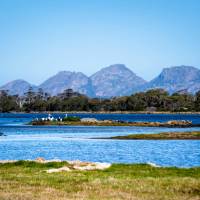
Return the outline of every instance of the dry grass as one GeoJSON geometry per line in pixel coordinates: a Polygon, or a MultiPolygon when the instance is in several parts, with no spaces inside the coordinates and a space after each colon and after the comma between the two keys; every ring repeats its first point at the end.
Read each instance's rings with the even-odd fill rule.
{"type": "Polygon", "coordinates": [[[20,163],[2,164],[0,166],[0,200],[55,200],[78,199],[121,199],[144,200],[200,200],[200,168],[183,169],[171,168],[156,168],[146,165],[114,165],[109,169],[102,171],[96,171],[82,172],[78,171],[49,174],[45,173],[45,170],[54,167],[60,167],[69,164],[65,163],[58,163],[42,164],[30,162],[18,162],[20,163]]]}

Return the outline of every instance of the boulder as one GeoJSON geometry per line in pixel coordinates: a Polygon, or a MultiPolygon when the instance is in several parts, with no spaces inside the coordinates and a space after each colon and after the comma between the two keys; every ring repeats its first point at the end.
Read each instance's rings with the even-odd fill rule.
{"type": "Polygon", "coordinates": [[[45,161],[45,159],[40,157],[38,157],[38,159],[37,157],[35,161],[39,163],[44,163],[45,161]]]}
{"type": "Polygon", "coordinates": [[[58,172],[71,171],[68,167],[64,166],[64,167],[56,169],[51,169],[45,171],[48,173],[54,173],[58,172]]]}
{"type": "Polygon", "coordinates": [[[165,124],[172,126],[187,126],[192,125],[192,122],[187,120],[179,120],[181,121],[175,120],[171,120],[173,121],[169,121],[165,124]]]}
{"type": "Polygon", "coordinates": [[[110,163],[106,163],[94,162],[89,162],[73,161],[68,161],[68,163],[72,165],[73,169],[82,171],[97,170],[103,170],[108,168],[112,165],[110,163]]]}
{"type": "Polygon", "coordinates": [[[57,168],[46,170],[47,173],[51,173],[62,172],[68,171],[67,172],[75,170],[84,171],[99,170],[103,170],[108,168],[112,165],[109,163],[92,162],[84,162],[77,160],[75,161],[68,161],[69,166],[65,166],[60,168],[57,168]]]}
{"type": "Polygon", "coordinates": [[[81,122],[93,123],[97,123],[99,121],[95,118],[83,118],[82,117],[81,122]]]}

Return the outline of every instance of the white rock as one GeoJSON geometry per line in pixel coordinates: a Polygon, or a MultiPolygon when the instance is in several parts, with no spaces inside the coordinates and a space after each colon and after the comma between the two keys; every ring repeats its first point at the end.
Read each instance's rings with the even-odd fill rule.
{"type": "Polygon", "coordinates": [[[90,122],[95,123],[93,122],[98,122],[98,120],[94,118],[83,118],[82,117],[81,122],[90,122]]]}
{"type": "Polygon", "coordinates": [[[72,171],[67,167],[66,166],[61,168],[55,169],[51,169],[45,171],[48,173],[54,173],[68,171],[72,171]]]}
{"type": "Polygon", "coordinates": [[[148,162],[147,163],[147,164],[153,167],[160,167],[160,166],[154,163],[148,162]]]}
{"type": "Polygon", "coordinates": [[[108,168],[112,165],[109,163],[105,163],[93,162],[89,162],[73,161],[68,161],[69,164],[73,165],[73,169],[80,170],[80,171],[95,170],[103,170],[108,168]]]}

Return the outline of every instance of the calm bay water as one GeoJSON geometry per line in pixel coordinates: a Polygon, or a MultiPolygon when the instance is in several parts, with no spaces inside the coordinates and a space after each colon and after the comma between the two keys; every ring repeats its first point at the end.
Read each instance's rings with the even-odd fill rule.
{"type": "MultiPolygon", "coordinates": [[[[38,157],[43,157],[46,159],[52,159],[73,160],[78,159],[84,161],[92,161],[118,163],[144,163],[151,162],[163,166],[177,166],[181,167],[200,166],[200,141],[191,140],[157,141],[147,141],[143,140],[137,141],[131,140],[127,141],[123,140],[115,140],[89,139],[96,137],[104,137],[142,133],[146,134],[151,133],[155,133],[171,131],[181,131],[200,130],[200,127],[186,128],[168,128],[136,127],[105,127],[63,126],[43,126],[41,127],[24,125],[34,118],[46,117],[46,114],[0,114],[0,131],[7,135],[5,136],[0,136],[0,160],[17,159],[34,159],[38,157]]],[[[115,119],[129,121],[160,121],[162,122],[170,120],[191,120],[195,124],[200,124],[200,115],[181,115],[159,114],[149,115],[151,114],[73,114],[82,117],[94,117],[98,119],[115,119]]],[[[55,114],[55,117],[63,115],[61,114],[55,114]]]]}

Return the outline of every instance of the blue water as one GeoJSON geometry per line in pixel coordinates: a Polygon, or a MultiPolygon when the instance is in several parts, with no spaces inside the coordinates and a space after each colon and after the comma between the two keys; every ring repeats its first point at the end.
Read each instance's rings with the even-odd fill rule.
{"type": "MultiPolygon", "coordinates": [[[[118,140],[90,139],[97,137],[104,137],[142,133],[146,134],[151,133],[155,133],[171,131],[181,131],[200,130],[200,127],[184,128],[140,127],[106,127],[62,126],[31,126],[25,125],[34,118],[48,116],[45,114],[0,114],[0,132],[3,132],[7,136],[0,136],[0,160],[19,159],[34,159],[38,157],[43,157],[46,159],[79,160],[118,163],[144,163],[151,162],[163,166],[174,166],[183,167],[200,166],[200,141],[190,140],[158,141],[148,141],[142,140],[138,141],[130,140],[118,140]]],[[[195,124],[200,124],[200,115],[187,115],[153,114],[155,115],[147,114],[76,114],[76,116],[87,117],[94,117],[98,119],[116,119],[130,121],[154,121],[183,120],[191,120],[195,124]]],[[[55,114],[55,116],[61,116],[61,114],[55,114]]]]}
{"type": "MultiPolygon", "coordinates": [[[[90,117],[102,120],[110,119],[115,120],[134,121],[144,121],[161,122],[165,122],[171,120],[188,120],[193,122],[193,124],[200,124],[200,114],[97,114],[93,113],[95,114],[68,114],[68,116],[77,116],[82,118],[85,117],[90,117]]],[[[9,114],[0,113],[0,125],[12,123],[14,124],[18,124],[21,122],[23,123],[28,122],[32,119],[37,118],[47,117],[49,115],[47,114],[17,114],[7,113],[9,114]]],[[[51,114],[55,117],[63,117],[66,115],[64,114],[51,114]]]]}

